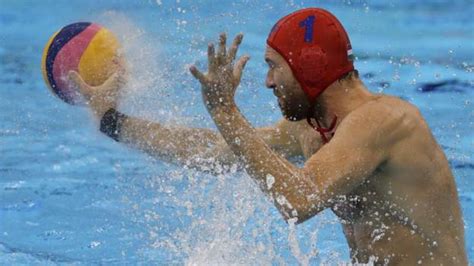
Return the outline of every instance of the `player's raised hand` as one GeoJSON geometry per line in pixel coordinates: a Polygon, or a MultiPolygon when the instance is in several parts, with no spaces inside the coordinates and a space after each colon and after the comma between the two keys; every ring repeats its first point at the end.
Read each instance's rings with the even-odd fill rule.
{"type": "Polygon", "coordinates": [[[217,106],[222,105],[227,105],[233,103],[235,91],[239,84],[241,79],[243,70],[247,62],[250,58],[246,55],[241,57],[235,62],[236,55],[243,38],[243,34],[238,34],[235,38],[230,48],[227,51],[226,44],[227,35],[223,32],[220,36],[218,50],[216,55],[215,47],[212,43],[208,45],[208,71],[205,75],[197,69],[196,66],[191,66],[190,71],[196,79],[198,79],[202,86],[202,92],[204,101],[208,109],[212,109],[217,106]]]}

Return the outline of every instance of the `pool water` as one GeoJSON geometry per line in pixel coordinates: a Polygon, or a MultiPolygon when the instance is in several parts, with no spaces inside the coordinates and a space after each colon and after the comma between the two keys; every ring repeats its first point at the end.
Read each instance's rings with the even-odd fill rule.
{"type": "Polygon", "coordinates": [[[240,52],[251,56],[236,96],[239,107],[254,126],[274,124],[281,116],[272,92],[264,88],[266,69],[263,54],[267,34],[278,18],[302,7],[317,6],[330,10],[341,20],[350,35],[358,69],[369,90],[398,96],[418,106],[447,155],[456,178],[465,224],[466,247],[470,261],[474,263],[474,107],[474,26],[472,1],[416,0],[390,1],[259,1],[255,0],[229,1],[192,0],[160,1],[32,1],[1,0],[0,9],[0,264],[166,264],[342,264],[350,262],[348,248],[336,217],[329,210],[294,228],[289,227],[248,175],[240,171],[210,175],[155,159],[111,140],[101,134],[87,109],[68,105],[56,98],[47,90],[40,71],[42,49],[51,35],[62,26],[78,21],[93,21],[103,24],[115,32],[122,41],[132,73],[131,80],[120,101],[120,109],[128,114],[168,124],[215,128],[201,101],[199,85],[187,71],[189,64],[205,67],[207,42],[216,41],[219,33],[226,30],[231,36],[243,31],[245,37],[240,52]]]}

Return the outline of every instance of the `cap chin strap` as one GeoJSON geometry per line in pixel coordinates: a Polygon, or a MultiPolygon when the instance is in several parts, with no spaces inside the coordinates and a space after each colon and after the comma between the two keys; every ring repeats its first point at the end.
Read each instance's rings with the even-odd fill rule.
{"type": "Polygon", "coordinates": [[[326,133],[332,133],[331,138],[334,133],[333,131],[336,125],[337,121],[337,116],[334,116],[333,120],[328,128],[323,128],[317,118],[314,118],[316,122],[315,126],[311,120],[312,117],[311,117],[314,113],[315,104],[312,104],[312,106],[307,116],[307,123],[315,129],[320,135],[324,144],[328,143],[330,138],[326,137],[326,133]]]}

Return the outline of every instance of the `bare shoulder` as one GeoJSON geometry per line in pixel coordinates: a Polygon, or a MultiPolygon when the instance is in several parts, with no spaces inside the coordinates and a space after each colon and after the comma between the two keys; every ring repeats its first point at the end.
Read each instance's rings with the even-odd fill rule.
{"type": "Polygon", "coordinates": [[[365,141],[369,140],[372,144],[384,148],[401,140],[410,135],[413,131],[423,119],[418,109],[413,105],[396,97],[384,95],[375,95],[373,99],[360,106],[350,113],[341,123],[336,133],[347,133],[358,137],[361,141],[365,141]]]}

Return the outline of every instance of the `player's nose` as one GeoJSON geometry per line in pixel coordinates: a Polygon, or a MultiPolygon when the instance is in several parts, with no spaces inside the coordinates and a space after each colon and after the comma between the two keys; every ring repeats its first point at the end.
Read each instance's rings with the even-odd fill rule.
{"type": "Polygon", "coordinates": [[[266,87],[270,89],[272,89],[276,88],[276,85],[270,72],[267,74],[266,81],[266,87]]]}

